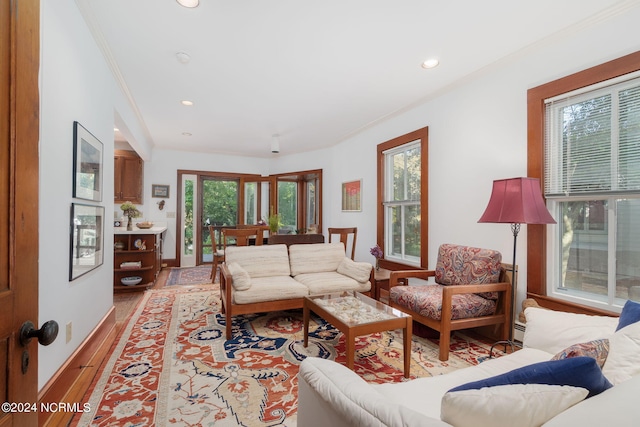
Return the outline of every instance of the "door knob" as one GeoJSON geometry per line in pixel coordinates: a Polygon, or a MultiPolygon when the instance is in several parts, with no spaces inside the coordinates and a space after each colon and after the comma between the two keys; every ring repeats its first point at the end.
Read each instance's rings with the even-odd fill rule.
{"type": "Polygon", "coordinates": [[[57,337],[59,329],[58,322],[51,320],[44,323],[41,328],[36,330],[34,324],[28,320],[21,326],[20,333],[20,343],[25,347],[34,337],[38,339],[39,344],[46,346],[52,343],[57,337]]]}

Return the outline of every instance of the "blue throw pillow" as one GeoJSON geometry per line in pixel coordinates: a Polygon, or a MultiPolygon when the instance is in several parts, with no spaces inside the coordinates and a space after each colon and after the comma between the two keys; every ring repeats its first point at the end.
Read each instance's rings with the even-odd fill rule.
{"type": "Polygon", "coordinates": [[[640,303],[628,299],[623,308],[619,318],[619,322],[616,331],[617,331],[628,325],[635,323],[640,320],[640,303]]]}
{"type": "Polygon", "coordinates": [[[513,370],[504,374],[461,385],[449,390],[450,392],[502,385],[517,384],[534,384],[565,385],[586,388],[589,392],[587,398],[598,394],[612,387],[611,383],[607,380],[593,358],[584,356],[537,363],[513,370]]]}

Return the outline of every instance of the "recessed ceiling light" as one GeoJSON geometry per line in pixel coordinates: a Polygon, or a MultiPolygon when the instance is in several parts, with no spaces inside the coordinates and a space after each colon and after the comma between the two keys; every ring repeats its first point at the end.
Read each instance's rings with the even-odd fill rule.
{"type": "Polygon", "coordinates": [[[182,100],[181,103],[182,105],[187,106],[193,106],[193,102],[188,100],[182,100]]]}
{"type": "Polygon", "coordinates": [[[120,130],[116,127],[114,127],[114,131],[117,132],[120,130]]]}
{"type": "Polygon", "coordinates": [[[181,6],[189,8],[194,8],[198,6],[199,4],[199,0],[177,0],[177,1],[181,6]]]}
{"type": "Polygon", "coordinates": [[[188,132],[182,132],[183,137],[184,136],[188,136],[186,137],[192,136],[192,133],[188,132]]]}
{"type": "Polygon", "coordinates": [[[439,64],[439,60],[435,58],[425,60],[422,64],[422,68],[429,69],[437,67],[439,64]]]}
{"type": "Polygon", "coordinates": [[[177,54],[176,52],[176,57],[179,62],[183,64],[186,64],[190,61],[190,57],[187,53],[183,52],[178,52],[177,54]]]}

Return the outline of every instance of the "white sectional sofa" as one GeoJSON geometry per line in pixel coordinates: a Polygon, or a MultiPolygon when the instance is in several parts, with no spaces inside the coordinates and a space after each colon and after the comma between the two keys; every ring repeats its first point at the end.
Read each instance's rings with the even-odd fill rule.
{"type": "Polygon", "coordinates": [[[282,310],[302,307],[304,296],[352,290],[369,295],[373,281],[373,266],[365,262],[356,262],[345,256],[345,246],[339,242],[334,243],[301,244],[288,246],[282,244],[272,245],[227,247],[225,254],[225,261],[221,268],[220,284],[221,288],[222,309],[226,319],[226,339],[232,339],[232,319],[233,315],[282,310]]]}
{"type": "MultiPolygon", "coordinates": [[[[525,310],[527,322],[523,348],[510,355],[488,360],[478,365],[444,375],[388,384],[369,384],[343,365],[327,360],[309,357],[300,365],[299,380],[298,425],[307,427],[324,426],[434,426],[475,427],[500,425],[560,427],[575,426],[640,426],[640,406],[635,401],[640,391],[640,321],[617,329],[619,320],[615,317],[589,316],[530,307],[525,310]],[[482,379],[494,383],[501,378],[525,371],[539,376],[540,366],[587,361],[593,374],[609,388],[592,397],[585,398],[587,390],[578,386],[534,384],[510,384],[480,387],[476,385],[465,391],[449,391],[455,387],[482,379]],[[598,357],[604,364],[601,370],[593,358],[572,356],[586,356],[598,357]],[[563,360],[549,361],[556,355],[563,360]]],[[[577,381],[581,381],[587,376],[578,370],[577,381]]],[[[574,375],[558,370],[560,375],[574,375]]]]}

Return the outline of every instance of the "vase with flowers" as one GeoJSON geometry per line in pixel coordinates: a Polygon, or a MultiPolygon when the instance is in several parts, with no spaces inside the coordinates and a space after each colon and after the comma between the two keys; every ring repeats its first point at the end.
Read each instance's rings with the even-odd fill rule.
{"type": "Polygon", "coordinates": [[[135,205],[130,202],[124,202],[120,207],[124,214],[128,217],[127,228],[128,231],[132,231],[132,218],[136,218],[140,216],[141,214],[140,212],[135,205]]]}
{"type": "Polygon", "coordinates": [[[383,252],[381,248],[376,244],[375,246],[370,249],[370,253],[374,256],[376,260],[375,265],[376,270],[379,270],[379,262],[380,260],[383,256],[383,252]]]}

